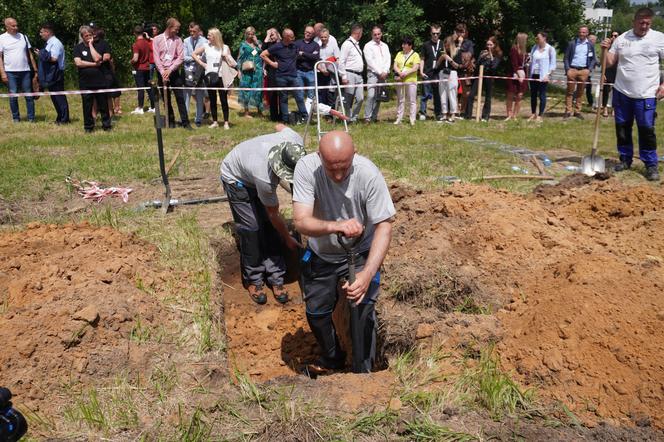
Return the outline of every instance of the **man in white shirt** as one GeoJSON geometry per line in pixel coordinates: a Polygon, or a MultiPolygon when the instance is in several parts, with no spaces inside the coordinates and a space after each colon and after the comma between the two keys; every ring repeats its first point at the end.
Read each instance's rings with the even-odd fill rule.
{"type": "Polygon", "coordinates": [[[353,24],[351,28],[351,36],[341,45],[339,64],[339,74],[342,85],[355,87],[347,87],[343,89],[344,108],[345,114],[349,116],[352,122],[356,122],[364,99],[363,80],[364,61],[362,50],[359,44],[363,31],[362,25],[358,24],[353,24]]]}
{"type": "MultiPolygon", "coordinates": [[[[30,51],[31,46],[29,41],[26,36],[18,32],[18,26],[17,21],[13,18],[9,17],[4,20],[6,32],[0,35],[0,75],[2,82],[6,84],[10,93],[26,92],[28,93],[32,92],[32,83],[33,77],[38,80],[38,72],[36,63],[30,51]]],[[[18,98],[9,98],[13,122],[20,122],[20,115],[18,102],[18,98]]],[[[26,104],[28,116],[28,121],[35,122],[35,109],[33,97],[26,97],[26,104]]]]}
{"type": "MultiPolygon", "coordinates": [[[[367,68],[367,84],[373,84],[385,82],[390,71],[391,58],[389,48],[382,40],[382,28],[375,25],[372,29],[372,40],[365,44],[364,48],[364,52],[367,68]]],[[[367,92],[367,97],[364,112],[365,123],[376,122],[380,105],[378,98],[382,88],[380,87],[368,87],[367,92]]]]}
{"type": "Polygon", "coordinates": [[[646,166],[645,178],[651,181],[659,181],[656,133],[654,126],[656,114],[657,100],[664,96],[664,86],[660,78],[659,63],[664,57],[664,33],[650,29],[654,13],[650,8],[641,8],[635,12],[633,28],[612,41],[608,38],[602,42],[602,48],[609,49],[605,57],[608,68],[618,63],[616,79],[614,84],[613,98],[618,152],[620,156],[620,163],[615,167],[615,171],[624,171],[631,167],[633,152],[632,127],[636,119],[639,137],[639,157],[646,166]]]}
{"type": "MultiPolygon", "coordinates": [[[[325,86],[336,85],[335,81],[334,72],[336,69],[338,60],[340,56],[340,51],[337,45],[331,42],[331,36],[325,27],[319,32],[320,48],[320,59],[334,63],[334,65],[326,64],[319,65],[319,72],[317,72],[318,82],[318,86],[325,86]]],[[[336,94],[334,89],[319,89],[318,94],[318,99],[320,103],[330,106],[334,106],[336,100],[336,94]]]]}
{"type": "Polygon", "coordinates": [[[318,46],[322,46],[321,41],[321,34],[325,29],[328,33],[328,43],[332,49],[333,48],[336,47],[337,53],[339,50],[337,39],[333,35],[329,34],[329,30],[324,24],[319,22],[314,25],[314,30],[315,36],[314,41],[320,45],[318,46]]]}

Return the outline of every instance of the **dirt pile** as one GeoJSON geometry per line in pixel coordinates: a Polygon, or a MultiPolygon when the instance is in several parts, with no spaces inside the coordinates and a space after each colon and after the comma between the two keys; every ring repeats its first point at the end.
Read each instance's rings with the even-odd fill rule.
{"type": "Polygon", "coordinates": [[[98,384],[118,373],[144,369],[153,349],[147,342],[138,347],[135,342],[142,340],[150,330],[171,326],[170,316],[151,292],[158,289],[166,276],[156,263],[157,253],[154,247],[136,238],[109,228],[97,228],[86,224],[62,226],[30,224],[25,231],[0,234],[0,340],[4,349],[0,353],[0,377],[3,385],[10,386],[22,403],[34,409],[54,405],[56,390],[63,385],[75,386],[79,381],[88,384],[98,384]]]}
{"type": "Polygon", "coordinates": [[[393,189],[398,210],[393,246],[386,263],[386,288],[394,293],[400,282],[422,268],[438,268],[431,278],[448,278],[441,295],[449,297],[459,287],[464,288],[455,302],[463,308],[465,296],[470,296],[476,303],[504,307],[498,312],[503,337],[498,347],[505,367],[514,370],[522,382],[536,387],[543,398],[562,401],[589,424],[602,420],[613,420],[617,423],[664,427],[664,263],[664,190],[650,186],[626,187],[614,180],[594,182],[574,176],[553,187],[542,187],[531,196],[520,196],[480,186],[458,185],[438,194],[420,194],[399,188],[393,189]]]}

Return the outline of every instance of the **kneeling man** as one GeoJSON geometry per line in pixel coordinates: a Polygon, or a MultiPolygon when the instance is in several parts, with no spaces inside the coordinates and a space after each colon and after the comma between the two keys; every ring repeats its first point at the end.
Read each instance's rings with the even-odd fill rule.
{"type": "Polygon", "coordinates": [[[259,304],[265,304],[267,300],[263,287],[265,281],[272,288],[275,299],[282,304],[289,301],[288,293],[284,287],[285,263],[283,256],[283,245],[294,251],[298,246],[298,242],[290,235],[285,221],[279,212],[279,202],[276,190],[281,180],[287,183],[292,182],[295,165],[299,159],[305,155],[302,137],[294,131],[279,123],[274,133],[253,138],[237,145],[224,159],[221,166],[221,180],[229,202],[240,242],[241,270],[243,283],[253,301],[259,304]]]}
{"type": "Polygon", "coordinates": [[[307,155],[298,162],[293,181],[294,220],[296,229],[310,238],[302,259],[301,280],[308,322],[323,353],[317,364],[321,369],[343,369],[345,358],[331,317],[338,299],[338,285],[348,274],[348,263],[346,251],[338,241],[338,233],[351,240],[361,238],[355,247],[357,272],[355,283],[346,282],[342,287],[353,309],[350,326],[353,345],[353,373],[370,373],[375,358],[376,340],[376,327],[375,306],[379,291],[378,271],[387,252],[391,240],[392,222],[395,211],[386,183],[380,171],[369,159],[356,154],[352,139],[346,132],[335,131],[325,134],[320,141],[319,152],[307,155]]]}

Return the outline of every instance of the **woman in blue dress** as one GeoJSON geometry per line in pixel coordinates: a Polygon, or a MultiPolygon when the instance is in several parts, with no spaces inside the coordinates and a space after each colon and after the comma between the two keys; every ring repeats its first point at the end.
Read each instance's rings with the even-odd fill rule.
{"type": "Polygon", "coordinates": [[[262,92],[260,89],[263,84],[263,63],[260,56],[261,50],[261,46],[256,36],[256,30],[251,26],[245,29],[245,39],[240,46],[237,61],[241,74],[240,88],[256,88],[259,90],[243,90],[239,92],[238,101],[244,108],[244,116],[248,118],[252,118],[249,112],[250,106],[256,107],[259,115],[262,114],[263,106],[262,92]]]}

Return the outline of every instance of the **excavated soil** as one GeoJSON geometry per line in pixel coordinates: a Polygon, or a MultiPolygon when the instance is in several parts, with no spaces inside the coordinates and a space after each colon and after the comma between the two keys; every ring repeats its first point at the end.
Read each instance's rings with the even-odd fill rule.
{"type": "Polygon", "coordinates": [[[430,317],[417,327],[419,338],[438,333],[448,337],[456,329],[468,329],[468,337],[498,341],[497,348],[505,368],[513,371],[520,382],[535,387],[544,401],[561,401],[590,426],[602,421],[630,425],[664,427],[664,235],[664,192],[661,187],[645,186],[627,187],[614,180],[594,181],[578,175],[570,177],[556,186],[541,186],[530,196],[520,196],[482,186],[456,185],[438,194],[419,194],[406,188],[392,188],[398,211],[392,250],[386,262],[386,289],[400,298],[430,306],[437,296],[447,301],[432,304],[445,312],[452,305],[488,305],[496,309],[497,329],[483,320],[480,329],[465,319],[461,324],[430,317]]]}
{"type": "Polygon", "coordinates": [[[157,253],[154,247],[134,237],[109,228],[97,228],[86,224],[62,226],[31,224],[24,230],[0,235],[0,340],[2,347],[0,354],[0,377],[2,384],[10,387],[21,403],[35,410],[57,410],[58,392],[63,385],[69,386],[98,384],[120,373],[141,373],[147,369],[149,358],[157,349],[146,341],[140,347],[130,340],[130,333],[171,326],[172,318],[150,291],[157,290],[167,276],[156,263],[157,253]]]}

